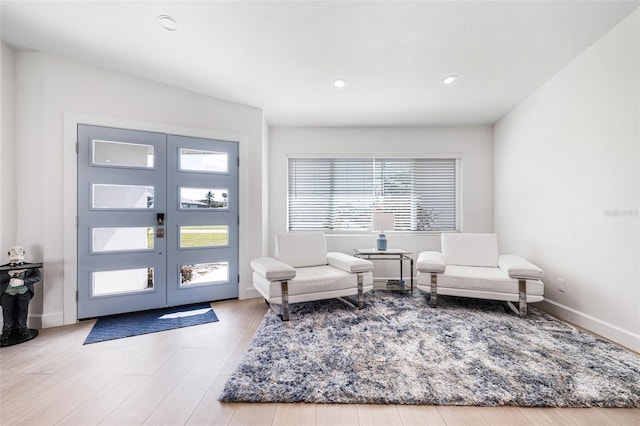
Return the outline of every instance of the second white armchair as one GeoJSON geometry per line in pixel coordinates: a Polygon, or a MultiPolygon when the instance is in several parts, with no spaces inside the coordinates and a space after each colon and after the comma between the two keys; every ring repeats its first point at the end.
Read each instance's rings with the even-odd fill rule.
{"type": "Polygon", "coordinates": [[[527,315],[527,303],[544,300],[543,271],[537,266],[522,257],[514,255],[499,255],[497,238],[496,234],[472,233],[443,233],[441,237],[442,252],[428,251],[420,253],[416,263],[418,288],[430,293],[430,306],[436,307],[438,295],[447,295],[489,299],[506,301],[511,309],[523,317],[527,315]],[[513,306],[513,302],[518,302],[518,307],[513,306]]]}

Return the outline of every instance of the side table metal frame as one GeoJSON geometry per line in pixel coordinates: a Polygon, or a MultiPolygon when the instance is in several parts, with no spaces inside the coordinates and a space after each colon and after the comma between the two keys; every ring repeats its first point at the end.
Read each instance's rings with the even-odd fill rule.
{"type": "Polygon", "coordinates": [[[403,276],[403,261],[410,261],[410,291],[413,296],[414,285],[413,270],[414,259],[408,255],[411,252],[401,249],[390,249],[383,251],[373,249],[354,249],[354,257],[363,258],[369,260],[399,260],[400,264],[400,281],[404,283],[403,276]]]}

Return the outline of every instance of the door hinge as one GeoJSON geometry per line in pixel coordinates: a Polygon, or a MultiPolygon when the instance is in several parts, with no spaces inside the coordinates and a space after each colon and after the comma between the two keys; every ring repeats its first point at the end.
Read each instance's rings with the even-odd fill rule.
{"type": "Polygon", "coordinates": [[[240,283],[240,276],[239,273],[237,279],[238,277],[238,281],[236,282],[240,283]]]}
{"type": "Polygon", "coordinates": [[[75,295],[76,303],[79,299],[78,292],[76,289],[75,295]]]}
{"type": "Polygon", "coordinates": [[[77,215],[75,218],[75,225],[77,229],[79,226],[79,218],[77,215]]]}
{"type": "Polygon", "coordinates": [[[75,153],[78,154],[79,150],[79,144],[76,140],[75,145],[75,153]]]}
{"type": "Polygon", "coordinates": [[[240,164],[240,159],[238,156],[237,161],[237,165],[239,168],[240,164]]]}
{"type": "Polygon", "coordinates": [[[240,218],[238,215],[237,222],[238,226],[240,223],[240,218]]]}

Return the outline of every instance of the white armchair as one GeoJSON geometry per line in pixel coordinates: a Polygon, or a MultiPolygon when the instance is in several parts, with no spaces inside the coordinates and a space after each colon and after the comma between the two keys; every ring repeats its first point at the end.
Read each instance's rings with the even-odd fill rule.
{"type": "Polygon", "coordinates": [[[325,238],[323,232],[305,232],[301,233],[279,234],[276,237],[275,258],[264,257],[253,260],[251,264],[253,271],[253,285],[275,312],[285,321],[289,320],[289,304],[294,303],[352,296],[357,296],[359,310],[364,306],[364,293],[373,289],[373,262],[337,252],[327,252],[325,238]],[[281,305],[280,313],[275,305],[281,305]]]}
{"type": "Polygon", "coordinates": [[[527,303],[544,300],[544,285],[541,280],[543,272],[540,268],[520,256],[512,255],[499,255],[496,234],[465,233],[443,233],[441,237],[442,252],[428,251],[419,254],[416,264],[418,289],[425,291],[430,293],[430,306],[437,307],[437,294],[507,301],[512,310],[522,317],[527,316],[527,303]],[[517,301],[519,305],[517,309],[512,303],[517,301]]]}

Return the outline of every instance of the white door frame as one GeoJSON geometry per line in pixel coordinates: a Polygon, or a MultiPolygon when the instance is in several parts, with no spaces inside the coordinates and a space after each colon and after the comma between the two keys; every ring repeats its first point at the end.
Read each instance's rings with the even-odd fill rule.
{"type": "MultiPolygon", "coordinates": [[[[183,127],[162,123],[138,121],[114,117],[66,113],[64,117],[64,145],[63,164],[64,170],[63,183],[64,210],[63,237],[64,250],[63,261],[64,284],[63,315],[63,325],[77,323],[77,303],[76,299],[77,281],[77,232],[75,220],[77,212],[77,166],[76,151],[77,125],[82,124],[148,131],[220,140],[234,141],[239,143],[239,156],[242,163],[247,157],[247,135],[214,130],[183,127]]],[[[244,244],[247,226],[246,220],[241,220],[248,217],[247,204],[239,199],[239,215],[241,219],[239,228],[239,268],[242,272],[242,266],[249,263],[247,246],[244,244]]],[[[248,184],[242,165],[239,172],[239,194],[247,194],[248,184]]],[[[239,299],[249,297],[239,283],[239,299]]]]}

